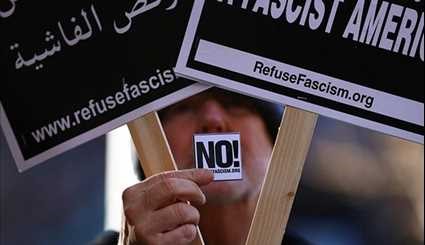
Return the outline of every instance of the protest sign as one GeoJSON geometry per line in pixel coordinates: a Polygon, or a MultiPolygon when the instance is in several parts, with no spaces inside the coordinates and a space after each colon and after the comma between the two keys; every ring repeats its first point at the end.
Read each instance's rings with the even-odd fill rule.
{"type": "Polygon", "coordinates": [[[387,1],[377,0],[367,1],[317,0],[313,1],[225,0],[196,0],[192,12],[176,68],[176,72],[180,75],[271,101],[289,105],[423,144],[424,108],[423,104],[424,94],[424,8],[423,1],[387,1]]]}
{"type": "Polygon", "coordinates": [[[99,136],[148,112],[154,111],[205,89],[205,87],[183,79],[177,79],[173,70],[190,13],[193,1],[164,0],[98,1],[25,1],[7,0],[0,4],[0,64],[2,77],[0,85],[0,123],[6,136],[19,170],[22,171],[80,144],[99,136]]]}

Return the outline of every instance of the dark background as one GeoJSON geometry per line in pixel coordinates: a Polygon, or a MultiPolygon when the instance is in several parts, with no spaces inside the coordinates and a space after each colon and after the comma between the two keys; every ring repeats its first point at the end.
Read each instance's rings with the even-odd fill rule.
{"type": "Polygon", "coordinates": [[[0,130],[0,245],[17,245],[21,244],[42,245],[73,245],[86,244],[103,231],[105,214],[105,137],[100,137],[70,151],[52,159],[24,173],[18,173],[16,166],[5,140],[3,133],[0,130]]]}

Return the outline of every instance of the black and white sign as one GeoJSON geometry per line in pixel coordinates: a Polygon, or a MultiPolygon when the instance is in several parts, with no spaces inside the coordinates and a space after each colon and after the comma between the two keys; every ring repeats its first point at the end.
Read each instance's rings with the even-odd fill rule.
{"type": "Polygon", "coordinates": [[[194,5],[176,68],[176,72],[180,75],[272,101],[289,105],[414,141],[423,144],[424,118],[424,5],[423,0],[392,0],[388,1],[376,0],[366,1],[362,0],[348,1],[300,0],[296,1],[284,0],[196,0],[194,5]]]}
{"type": "Polygon", "coordinates": [[[193,4],[193,0],[136,0],[114,1],[88,0],[62,1],[25,1],[7,0],[0,3],[0,67],[1,71],[0,94],[0,124],[4,131],[19,169],[24,170],[73,147],[99,136],[144,114],[159,109],[207,88],[185,79],[177,79],[173,71],[193,4]]]}
{"type": "Polygon", "coordinates": [[[238,180],[242,179],[242,163],[240,139],[240,133],[231,133],[229,134],[200,134],[194,135],[194,152],[196,168],[203,168],[212,170],[214,174],[214,180],[238,180]]]}

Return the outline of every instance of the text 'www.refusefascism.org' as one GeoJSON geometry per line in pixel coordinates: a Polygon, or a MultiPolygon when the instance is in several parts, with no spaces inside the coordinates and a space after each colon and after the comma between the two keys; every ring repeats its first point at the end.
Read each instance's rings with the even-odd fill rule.
{"type": "Polygon", "coordinates": [[[89,100],[88,105],[77,110],[72,113],[51,122],[35,130],[30,133],[35,142],[40,143],[48,139],[58,135],[64,132],[80,125],[110,111],[117,109],[121,106],[141,96],[149,93],[173,81],[177,78],[171,68],[163,71],[157,70],[155,75],[153,75],[147,79],[131,85],[124,79],[122,89],[109,96],[99,100],[89,100]]]}

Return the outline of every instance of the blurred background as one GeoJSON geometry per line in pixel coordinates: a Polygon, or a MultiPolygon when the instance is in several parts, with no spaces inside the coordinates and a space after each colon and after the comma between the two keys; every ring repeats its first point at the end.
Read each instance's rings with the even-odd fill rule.
{"type": "Polygon", "coordinates": [[[26,244],[31,245],[84,244],[104,229],[105,177],[105,147],[106,141],[105,137],[101,137],[43,163],[22,173],[19,173],[5,140],[2,130],[0,130],[0,245],[21,245],[26,244]]]}
{"type": "Polygon", "coordinates": [[[288,227],[296,233],[315,244],[368,245],[377,244],[394,245],[409,245],[424,244],[424,146],[410,142],[324,117],[320,117],[303,173],[301,181],[291,215],[288,227]]]}
{"type": "MultiPolygon", "coordinates": [[[[314,244],[321,245],[373,245],[377,244],[394,245],[409,245],[424,244],[424,146],[320,116],[288,225],[288,229],[314,244]]],[[[2,133],[0,132],[0,245],[37,244],[49,245],[58,244],[66,245],[86,244],[97,236],[104,230],[119,230],[121,219],[121,191],[127,187],[137,182],[134,172],[135,158],[132,149],[132,143],[126,126],[110,132],[107,136],[96,139],[20,174],[18,172],[2,133]]]]}

